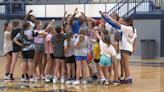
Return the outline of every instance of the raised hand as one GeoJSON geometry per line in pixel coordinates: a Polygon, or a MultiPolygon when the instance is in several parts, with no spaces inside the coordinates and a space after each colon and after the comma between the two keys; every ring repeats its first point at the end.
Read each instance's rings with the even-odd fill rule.
{"type": "Polygon", "coordinates": [[[100,15],[102,15],[102,11],[101,10],[99,11],[100,15]]]}
{"type": "Polygon", "coordinates": [[[67,13],[67,11],[65,11],[64,14],[65,16],[67,13]]]}
{"type": "Polygon", "coordinates": [[[89,21],[91,19],[88,17],[86,17],[86,20],[89,21]]]}
{"type": "Polygon", "coordinates": [[[74,12],[75,15],[79,13],[78,8],[76,8],[74,12]]]}
{"type": "Polygon", "coordinates": [[[34,10],[29,10],[29,13],[32,13],[33,11],[34,10]]]}
{"type": "Polygon", "coordinates": [[[81,14],[85,17],[86,17],[84,13],[82,11],[81,14]]]}
{"type": "Polygon", "coordinates": [[[53,19],[52,18],[51,23],[55,22],[55,19],[53,19]]]}

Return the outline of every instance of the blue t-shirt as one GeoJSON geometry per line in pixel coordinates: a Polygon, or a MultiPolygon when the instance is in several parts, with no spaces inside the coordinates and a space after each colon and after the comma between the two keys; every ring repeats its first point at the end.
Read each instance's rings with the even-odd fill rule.
{"type": "Polygon", "coordinates": [[[76,32],[78,34],[79,29],[83,26],[81,25],[76,21],[73,21],[74,25],[75,26],[71,27],[73,34],[73,36],[76,32]]]}

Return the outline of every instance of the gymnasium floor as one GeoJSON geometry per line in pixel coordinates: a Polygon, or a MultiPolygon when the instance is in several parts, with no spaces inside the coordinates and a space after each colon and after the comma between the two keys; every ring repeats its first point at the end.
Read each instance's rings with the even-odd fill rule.
{"type": "Polygon", "coordinates": [[[119,84],[116,86],[115,86],[111,84],[107,86],[105,86],[101,84],[93,83],[89,83],[86,85],[65,85],[59,84],[45,83],[41,81],[38,83],[22,83],[20,82],[21,74],[21,66],[20,68],[21,63],[21,59],[19,58],[18,62],[17,62],[14,74],[15,82],[11,84],[8,83],[8,81],[4,81],[3,79],[5,71],[5,67],[6,59],[1,54],[0,56],[0,79],[0,92],[42,92],[164,92],[164,60],[148,60],[134,59],[130,59],[130,68],[131,76],[133,80],[133,83],[131,84],[119,84]]]}

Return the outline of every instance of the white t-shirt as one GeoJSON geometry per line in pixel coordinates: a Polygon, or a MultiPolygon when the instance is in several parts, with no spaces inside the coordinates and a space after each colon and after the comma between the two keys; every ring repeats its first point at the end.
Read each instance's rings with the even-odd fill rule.
{"type": "Polygon", "coordinates": [[[132,52],[133,50],[133,44],[134,40],[137,36],[136,29],[135,30],[134,29],[135,33],[133,32],[133,28],[130,26],[121,25],[121,29],[123,32],[122,39],[122,43],[120,47],[121,50],[126,50],[132,52]]]}
{"type": "Polygon", "coordinates": [[[35,25],[33,22],[29,21],[27,22],[29,22],[31,26],[30,30],[34,30],[32,29],[36,26],[35,25]]]}
{"type": "Polygon", "coordinates": [[[100,54],[103,55],[108,56],[106,57],[111,57],[111,54],[113,56],[117,55],[116,54],[114,47],[111,45],[109,46],[101,40],[100,39],[99,45],[100,43],[100,54]]]}

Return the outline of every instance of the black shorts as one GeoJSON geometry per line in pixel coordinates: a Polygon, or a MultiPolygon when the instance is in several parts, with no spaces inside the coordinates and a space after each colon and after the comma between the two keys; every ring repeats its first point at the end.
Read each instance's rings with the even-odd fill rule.
{"type": "Polygon", "coordinates": [[[5,54],[6,57],[6,54],[10,54],[8,55],[12,56],[12,51],[9,52],[5,54]]]}
{"type": "Polygon", "coordinates": [[[19,53],[21,51],[21,47],[19,46],[17,46],[13,45],[13,49],[12,53],[19,53]]]}
{"type": "MultiPolygon", "coordinates": [[[[55,59],[54,55],[52,54],[50,54],[51,58],[54,59],[55,59]]],[[[47,54],[45,54],[45,58],[47,58],[47,54]]]]}
{"type": "Polygon", "coordinates": [[[66,63],[75,63],[75,56],[74,55],[66,58],[65,57],[66,63]]]}
{"type": "Polygon", "coordinates": [[[132,53],[129,51],[125,50],[121,50],[121,53],[125,53],[129,55],[130,57],[132,53]]]}
{"type": "Polygon", "coordinates": [[[28,50],[30,51],[23,51],[22,54],[23,55],[22,60],[24,62],[33,62],[34,60],[34,52],[36,51],[32,50],[28,50]]]}
{"type": "Polygon", "coordinates": [[[64,55],[63,57],[58,57],[54,56],[55,59],[65,59],[64,55]]]}
{"type": "Polygon", "coordinates": [[[100,59],[94,59],[95,63],[99,63],[100,59]]]}

